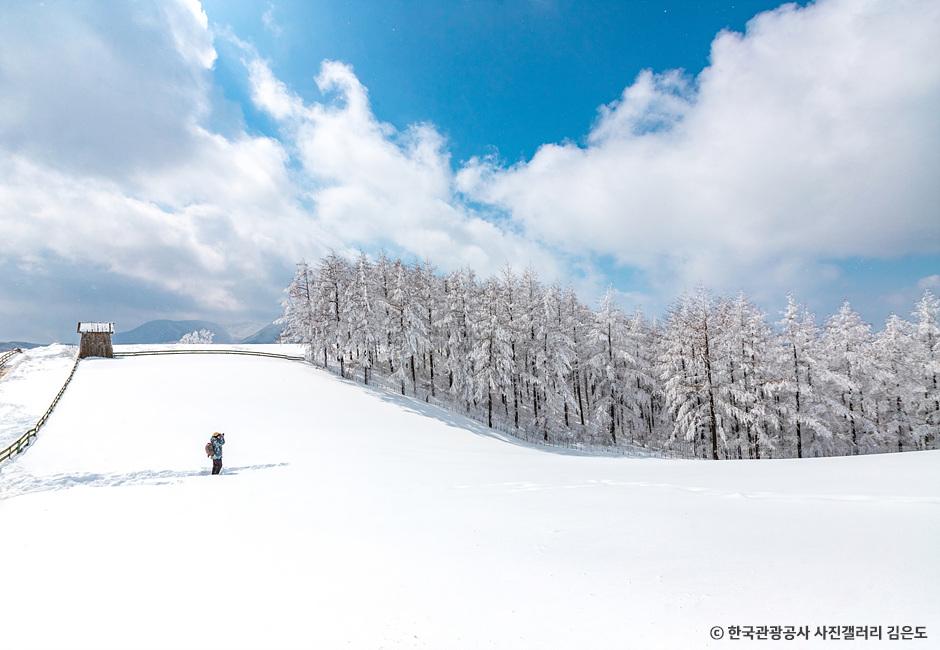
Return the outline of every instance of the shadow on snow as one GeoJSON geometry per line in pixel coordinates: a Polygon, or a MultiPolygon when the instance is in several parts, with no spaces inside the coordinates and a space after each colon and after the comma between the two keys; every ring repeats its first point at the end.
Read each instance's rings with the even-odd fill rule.
{"type": "MultiPolygon", "coordinates": [[[[0,476],[0,500],[31,493],[69,489],[76,486],[107,487],[129,485],[168,485],[177,483],[186,478],[211,475],[210,468],[195,470],[142,470],[125,473],[63,473],[46,476],[35,476],[11,466],[5,476],[0,476]]],[[[223,475],[237,475],[244,472],[263,470],[290,465],[283,462],[223,468],[223,475]]]]}
{"type": "Polygon", "coordinates": [[[480,436],[491,438],[520,447],[544,452],[570,456],[609,457],[624,458],[658,458],[657,453],[632,445],[625,445],[609,451],[603,447],[568,447],[561,445],[533,441],[496,429],[492,429],[468,416],[425,401],[415,396],[397,394],[379,385],[366,384],[349,377],[341,377],[332,371],[310,363],[309,367],[338,381],[363,389],[385,402],[393,404],[413,414],[434,419],[463,432],[468,431],[480,436]]]}

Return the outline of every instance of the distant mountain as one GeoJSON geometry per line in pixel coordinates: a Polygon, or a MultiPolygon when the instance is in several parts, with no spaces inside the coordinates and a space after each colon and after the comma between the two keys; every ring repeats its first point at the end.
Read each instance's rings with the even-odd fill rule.
{"type": "Polygon", "coordinates": [[[255,335],[260,330],[268,325],[271,322],[267,320],[261,320],[259,321],[254,321],[234,323],[225,323],[224,327],[228,332],[234,341],[241,342],[255,335]]]}
{"type": "Polygon", "coordinates": [[[223,326],[212,322],[197,320],[178,321],[166,320],[157,320],[147,322],[129,331],[117,333],[113,336],[113,344],[156,344],[177,342],[185,334],[202,329],[208,329],[214,333],[214,343],[228,344],[233,342],[231,335],[223,326]]]}
{"type": "Polygon", "coordinates": [[[13,341],[8,342],[0,342],[0,352],[11,350],[15,348],[29,349],[30,348],[40,347],[47,344],[13,341]]]}
{"type": "Polygon", "coordinates": [[[283,325],[271,323],[240,342],[247,344],[277,343],[280,335],[283,329],[283,325]]]}

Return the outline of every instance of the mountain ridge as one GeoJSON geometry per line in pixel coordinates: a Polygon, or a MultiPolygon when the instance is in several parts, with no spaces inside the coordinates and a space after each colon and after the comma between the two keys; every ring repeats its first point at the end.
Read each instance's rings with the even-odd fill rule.
{"type": "Polygon", "coordinates": [[[159,319],[146,322],[130,330],[115,333],[112,340],[114,344],[157,344],[177,342],[185,334],[198,330],[207,329],[213,332],[214,338],[213,343],[227,344],[238,343],[253,344],[276,343],[283,327],[272,322],[245,337],[233,336],[229,328],[211,321],[199,320],[179,320],[159,319]]]}

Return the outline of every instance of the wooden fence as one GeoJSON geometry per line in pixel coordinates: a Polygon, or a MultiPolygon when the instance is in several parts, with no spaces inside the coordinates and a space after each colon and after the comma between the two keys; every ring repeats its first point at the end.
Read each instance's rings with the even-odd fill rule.
{"type": "Polygon", "coordinates": [[[66,380],[49,407],[33,427],[26,432],[10,445],[6,448],[0,451],[0,463],[1,463],[22,452],[34,441],[39,431],[46,422],[58,403],[72,379],[78,366],[80,360],[77,356],[66,380]]]}
{"type": "Polygon", "coordinates": [[[0,354],[0,368],[11,358],[15,355],[22,352],[22,349],[16,348],[0,354]]]}

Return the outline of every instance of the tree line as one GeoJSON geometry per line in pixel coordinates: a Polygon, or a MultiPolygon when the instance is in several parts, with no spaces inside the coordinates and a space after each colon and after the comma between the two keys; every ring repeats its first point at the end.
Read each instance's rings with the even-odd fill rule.
{"type": "Polygon", "coordinates": [[[593,309],[580,302],[572,289],[542,283],[531,270],[518,274],[507,267],[498,277],[480,279],[468,268],[440,275],[429,264],[413,265],[382,255],[372,261],[363,253],[354,262],[332,253],[313,265],[301,262],[285,293],[282,342],[305,344],[309,360],[369,384],[381,382],[403,393],[440,404],[515,434],[551,443],[614,447],[638,446],[678,455],[715,459],[810,457],[936,448],[940,429],[940,300],[926,290],[908,320],[892,315],[877,334],[847,302],[822,324],[791,296],[776,324],[742,294],[732,299],[714,296],[704,288],[678,298],[661,321],[620,311],[610,290],[593,309]]]}

